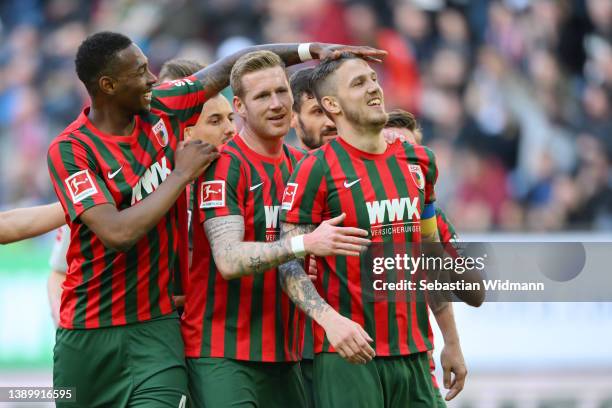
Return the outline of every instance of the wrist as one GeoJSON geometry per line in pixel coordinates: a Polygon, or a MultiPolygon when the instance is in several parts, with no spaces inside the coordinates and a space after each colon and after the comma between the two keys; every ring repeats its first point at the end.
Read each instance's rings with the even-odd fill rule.
{"type": "Polygon", "coordinates": [[[169,174],[168,178],[176,180],[175,182],[183,186],[184,187],[188,185],[191,181],[188,176],[185,172],[179,169],[175,169],[169,174]]]}
{"type": "Polygon", "coordinates": [[[320,59],[320,55],[323,48],[322,44],[317,42],[312,42],[309,47],[310,55],[311,55],[313,59],[320,59]]]}
{"type": "Polygon", "coordinates": [[[328,326],[332,323],[334,319],[339,313],[335,310],[332,308],[328,306],[325,310],[321,312],[319,317],[314,319],[318,325],[319,324],[326,332],[328,330],[328,326]]]}
{"type": "Polygon", "coordinates": [[[292,253],[294,254],[296,258],[300,258],[304,257],[307,253],[305,249],[304,239],[304,235],[300,235],[290,238],[290,245],[292,253]]]}

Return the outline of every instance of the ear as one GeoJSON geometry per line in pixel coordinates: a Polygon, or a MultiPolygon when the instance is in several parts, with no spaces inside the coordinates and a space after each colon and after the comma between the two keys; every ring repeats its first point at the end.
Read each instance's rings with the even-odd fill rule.
{"type": "Polygon", "coordinates": [[[193,126],[187,126],[184,130],[184,138],[185,142],[188,142],[192,140],[192,130],[193,126]]]}
{"type": "Polygon", "coordinates": [[[290,126],[295,129],[297,128],[298,124],[298,114],[294,111],[292,111],[291,114],[291,121],[290,126]]]}
{"type": "Polygon", "coordinates": [[[337,115],[341,113],[341,109],[335,97],[331,96],[324,96],[321,100],[321,105],[325,111],[329,112],[330,114],[337,115]]]}
{"type": "Polygon", "coordinates": [[[101,76],[98,81],[98,85],[101,91],[106,94],[110,95],[114,95],[116,91],[117,87],[117,81],[112,78],[108,76],[101,76]]]}
{"type": "Polygon", "coordinates": [[[242,101],[238,96],[234,96],[233,99],[233,104],[234,110],[241,118],[245,118],[246,116],[246,107],[245,107],[243,102],[242,101]]]}

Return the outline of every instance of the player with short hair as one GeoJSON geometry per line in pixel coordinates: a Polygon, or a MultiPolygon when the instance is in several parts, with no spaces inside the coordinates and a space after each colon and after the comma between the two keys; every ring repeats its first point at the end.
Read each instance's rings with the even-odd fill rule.
{"type": "Polygon", "coordinates": [[[283,143],[290,126],[292,99],[284,64],[274,53],[262,51],[248,54],[240,58],[233,67],[230,80],[234,96],[234,109],[244,122],[244,129],[223,147],[221,156],[198,181],[197,200],[199,212],[194,212],[194,256],[186,302],[183,326],[191,395],[196,406],[226,407],[239,402],[255,406],[278,407],[305,405],[304,392],[299,367],[304,317],[279,287],[276,266],[305,252],[321,255],[330,254],[356,255],[368,241],[358,237],[366,231],[334,227],[342,218],[324,224],[305,239],[299,249],[289,241],[278,241],[280,205],[285,183],[303,153],[283,143]]]}
{"type": "MultiPolygon", "coordinates": [[[[214,63],[190,77],[153,87],[157,79],[149,70],[147,59],[138,46],[127,37],[118,33],[100,32],[88,37],[79,47],[76,58],[77,74],[88,90],[93,103],[51,143],[48,156],[49,169],[56,193],[70,222],[71,240],[68,255],[69,268],[64,286],[60,321],[54,355],[54,387],[75,387],[79,390],[77,406],[121,406],[174,407],[186,404],[187,386],[183,343],[172,299],[174,270],[188,266],[178,259],[187,259],[185,187],[219,156],[211,145],[196,141],[180,144],[182,131],[198,118],[204,102],[227,85],[231,66],[242,55],[257,48],[246,49],[214,63]]],[[[289,63],[299,62],[298,43],[263,46],[278,53],[289,63]]],[[[309,51],[325,56],[333,54],[333,49],[313,42],[309,51]]]]}
{"type": "MultiPolygon", "coordinates": [[[[433,153],[426,148],[399,142],[387,145],[381,131],[387,121],[382,92],[374,72],[363,60],[344,54],[339,60],[322,62],[312,74],[312,88],[319,103],[334,121],[340,136],[309,155],[300,163],[288,184],[283,202],[282,223],[283,237],[295,239],[327,218],[342,212],[347,214],[344,225],[368,229],[371,233],[373,242],[411,242],[437,240],[435,220],[433,187],[437,174],[433,153]],[[404,211],[390,211],[386,203],[392,201],[405,206],[404,211]],[[393,226],[388,234],[386,227],[391,222],[393,226]]],[[[364,296],[368,279],[362,280],[363,259],[337,257],[318,259],[319,288],[325,299],[321,298],[297,261],[292,261],[280,267],[282,284],[293,301],[318,323],[315,333],[315,377],[317,406],[386,406],[432,407],[435,403],[433,386],[428,367],[427,350],[432,348],[427,310],[424,302],[369,301],[364,296]],[[350,365],[344,359],[361,365],[350,365]],[[369,346],[372,341],[375,351],[369,346]]],[[[450,345],[456,353],[458,345],[450,345]]]]}
{"type": "Polygon", "coordinates": [[[293,107],[293,116],[291,125],[295,130],[297,136],[301,147],[305,150],[312,150],[320,147],[337,136],[337,131],[334,123],[323,111],[319,105],[310,87],[310,78],[314,68],[310,67],[301,69],[293,73],[290,78],[290,84],[294,100],[293,107]]]}

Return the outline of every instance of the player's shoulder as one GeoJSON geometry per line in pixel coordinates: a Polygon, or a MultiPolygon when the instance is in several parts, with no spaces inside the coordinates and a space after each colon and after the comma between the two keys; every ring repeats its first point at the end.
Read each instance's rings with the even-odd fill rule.
{"type": "Polygon", "coordinates": [[[305,157],[308,152],[306,150],[284,143],[283,148],[285,155],[291,159],[292,159],[297,162],[301,160],[304,156],[305,157]]]}
{"type": "Polygon", "coordinates": [[[417,163],[423,166],[428,167],[435,164],[436,159],[433,151],[429,147],[422,145],[415,144],[407,142],[400,142],[402,149],[399,150],[405,155],[407,160],[414,163],[417,163]]]}
{"type": "Polygon", "coordinates": [[[75,120],[62,131],[51,141],[49,149],[59,144],[66,144],[64,143],[74,144],[82,140],[84,136],[82,131],[86,126],[86,118],[82,112],[75,120]]]}

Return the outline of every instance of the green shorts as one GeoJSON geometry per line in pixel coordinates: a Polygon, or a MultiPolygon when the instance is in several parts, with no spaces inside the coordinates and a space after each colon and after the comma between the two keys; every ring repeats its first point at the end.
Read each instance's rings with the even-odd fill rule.
{"type": "Polygon", "coordinates": [[[314,375],[316,391],[315,404],[317,408],[347,407],[356,408],[429,408],[436,407],[436,399],[430,371],[427,353],[423,352],[407,356],[389,357],[377,357],[365,365],[356,365],[348,363],[336,353],[320,353],[315,356],[314,365],[314,375]]]}
{"type": "Polygon", "coordinates": [[[447,408],[446,402],[443,397],[439,388],[434,388],[435,396],[435,408],[447,408]]]}
{"type": "Polygon", "coordinates": [[[199,408],[214,408],[237,407],[285,408],[289,407],[306,408],[306,398],[299,363],[268,363],[244,361],[225,358],[208,358],[187,358],[187,364],[189,387],[192,407],[199,408]]]}
{"type": "Polygon", "coordinates": [[[178,320],[174,313],[171,317],[165,317],[146,322],[123,326],[95,329],[57,329],[54,356],[53,382],[55,387],[70,387],[75,389],[76,402],[57,402],[57,407],[82,407],[86,408],[105,407],[137,407],[170,408],[185,407],[187,403],[187,380],[184,359],[184,348],[178,320]]]}
{"type": "Polygon", "coordinates": [[[310,408],[314,408],[314,394],[313,371],[313,359],[303,359],[300,363],[301,370],[307,402],[307,406],[310,408]]]}

